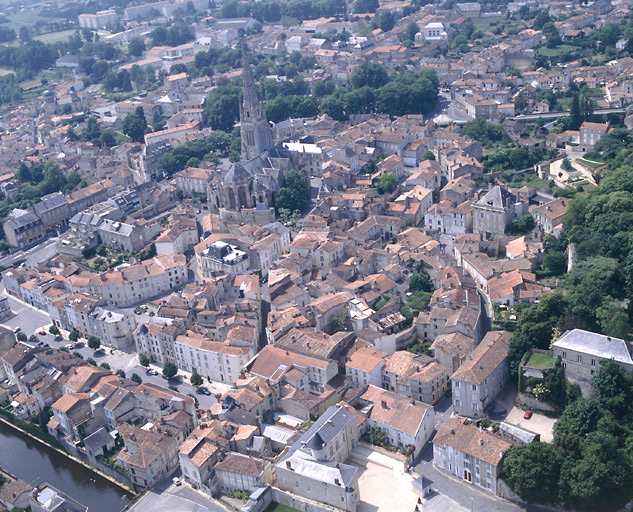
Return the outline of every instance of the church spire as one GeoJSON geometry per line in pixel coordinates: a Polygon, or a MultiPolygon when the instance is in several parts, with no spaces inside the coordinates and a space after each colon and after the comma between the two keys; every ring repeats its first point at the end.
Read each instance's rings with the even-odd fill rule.
{"type": "Polygon", "coordinates": [[[243,96],[240,108],[241,150],[241,155],[243,160],[249,160],[269,149],[273,146],[272,130],[267,120],[265,110],[264,102],[259,100],[256,87],[251,70],[246,47],[246,41],[242,42],[242,56],[243,68],[242,72],[243,86],[243,96]]]}

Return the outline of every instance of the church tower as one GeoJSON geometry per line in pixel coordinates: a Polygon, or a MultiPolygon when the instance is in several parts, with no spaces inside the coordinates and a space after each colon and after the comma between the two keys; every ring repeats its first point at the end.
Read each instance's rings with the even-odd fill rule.
{"type": "Polygon", "coordinates": [[[257,156],[267,150],[273,147],[273,141],[272,130],[267,120],[265,110],[264,102],[259,100],[255,83],[252,74],[246,50],[246,43],[242,42],[242,51],[243,69],[242,73],[243,85],[243,98],[240,106],[241,154],[242,160],[249,160],[257,156]]]}

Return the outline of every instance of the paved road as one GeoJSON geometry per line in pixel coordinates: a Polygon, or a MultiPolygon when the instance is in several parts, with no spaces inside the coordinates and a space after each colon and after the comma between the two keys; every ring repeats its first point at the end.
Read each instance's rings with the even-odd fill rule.
{"type": "MultiPolygon", "coordinates": [[[[6,295],[13,315],[1,323],[13,330],[19,327],[28,335],[32,334],[43,326],[52,323],[49,314],[22,302],[9,295],[6,295]]],[[[0,290],[0,294],[5,295],[3,286],[0,290]]]]}
{"type": "Polygon", "coordinates": [[[53,256],[56,252],[56,247],[55,245],[58,240],[57,236],[48,239],[37,245],[25,251],[18,251],[8,256],[0,258],[0,265],[12,265],[15,261],[25,260],[30,265],[34,266],[41,262],[46,260],[53,256]]]}

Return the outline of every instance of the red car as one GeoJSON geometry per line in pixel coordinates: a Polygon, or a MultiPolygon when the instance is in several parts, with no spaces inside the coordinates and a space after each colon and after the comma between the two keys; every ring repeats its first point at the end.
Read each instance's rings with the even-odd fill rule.
{"type": "Polygon", "coordinates": [[[524,415],[524,419],[529,419],[531,418],[533,414],[532,410],[527,410],[524,415]]]}
{"type": "Polygon", "coordinates": [[[41,330],[37,333],[40,335],[46,335],[46,332],[43,330],[41,330]]]}

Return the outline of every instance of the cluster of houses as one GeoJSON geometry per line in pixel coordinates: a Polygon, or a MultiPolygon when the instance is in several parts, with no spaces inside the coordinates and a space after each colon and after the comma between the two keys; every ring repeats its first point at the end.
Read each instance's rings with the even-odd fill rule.
{"type": "MultiPolygon", "coordinates": [[[[326,115],[268,123],[244,50],[244,70],[195,78],[167,71],[175,64],[193,65],[196,52],[235,45],[242,33],[257,26],[252,18],[206,20],[194,26],[196,41],[174,47],[153,46],[121,70],[137,65],[164,71],[162,86],[120,103],[85,90],[80,73],[65,76],[31,106],[14,107],[3,118],[0,191],[11,199],[20,185],[13,168],[38,166],[54,158],[63,174],[78,173],[83,181],[75,192],[47,194],[29,206],[12,210],[3,226],[7,243],[25,250],[55,235],[55,255],[2,271],[5,293],[47,313],[56,328],[144,358],[157,368],[173,363],[182,375],[196,375],[224,386],[211,408],[197,409],[195,399],[165,387],[133,381],[61,349],[16,340],[15,333],[0,326],[0,400],[23,420],[51,411],[45,428],[75,455],[137,488],[151,487],[179,472],[186,483],[205,494],[248,492],[255,501],[270,491],[352,512],[360,505],[360,469],[351,459],[358,447],[372,441],[414,460],[431,440],[435,466],[492,494],[504,494],[499,483],[504,453],[514,444],[539,439],[503,422],[497,434],[481,426],[507,381],[511,333],[487,328],[497,309],[538,302],[550,289],[538,279],[545,235],[558,236],[570,201],[530,187],[512,188],[484,177],[483,146],[442,118],[364,114],[339,122],[326,115]],[[183,143],[204,139],[211,133],[202,116],[206,97],[219,80],[241,75],[244,86],[240,115],[243,138],[240,162],[197,162],[166,179],[159,159],[183,143]],[[168,118],[164,129],[145,134],[144,141],[105,148],[78,140],[68,123],[77,112],[90,111],[100,127],[119,129],[122,118],[140,108],[148,119],[168,118]],[[274,199],[291,169],[300,173],[310,194],[310,213],[297,220],[275,218],[274,199]],[[435,405],[450,394],[453,414],[436,425],[435,405]],[[511,224],[531,214],[535,227],[520,235],[507,234],[511,224]],[[378,192],[377,183],[387,174],[397,178],[394,189],[378,192]],[[409,286],[417,280],[432,284],[422,292],[409,286]]],[[[630,102],[633,59],[626,57],[593,68],[578,62],[531,71],[534,51],[545,39],[540,31],[528,29],[513,35],[485,33],[491,44],[451,60],[442,57],[443,50],[471,19],[482,19],[481,4],[469,2],[447,9],[432,3],[407,16],[393,30],[356,32],[359,20],[366,24],[374,14],[360,14],[354,22],[330,18],[305,21],[287,31],[272,26],[251,35],[249,49],[280,59],[295,52],[314,57],[318,66],[303,77],[310,90],[320,81],[347,79],[360,61],[433,68],[454,107],[468,118],[483,117],[504,126],[519,144],[535,148],[592,150],[611,125],[585,122],[578,131],[519,138],[527,125],[512,101],[520,93],[528,102],[526,113],[546,113],[550,107],[535,100],[538,89],[557,90],[579,82],[605,90],[604,106],[621,107],[630,102]],[[420,27],[412,45],[402,43],[407,19],[420,27]],[[349,34],[335,42],[317,35],[332,32],[349,34]]],[[[613,359],[633,373],[631,350],[626,342],[574,329],[553,342],[553,359],[561,358],[568,378],[588,383],[601,359],[613,359]]],[[[115,11],[79,15],[79,26],[99,31],[105,40],[120,45],[151,31],[147,17],[171,18],[184,2],[157,2],[126,7],[124,32],[105,31],[122,22],[115,11]]],[[[625,5],[599,0],[572,14],[566,2],[542,1],[537,6],[569,17],[555,24],[562,38],[573,39],[627,14],[625,5]]],[[[57,503],[55,489],[23,488],[12,482],[0,488],[0,502],[8,507],[6,488],[23,498],[57,503]]],[[[562,185],[579,177],[561,167],[562,157],[537,164],[537,173],[562,185]]],[[[378,11],[403,11],[405,1],[380,4],[378,11]]],[[[207,1],[186,2],[186,9],[207,10],[207,1]]],[[[62,57],[57,65],[72,67],[76,59],[62,57]]],[[[509,14],[522,7],[512,1],[509,14]]]]}

